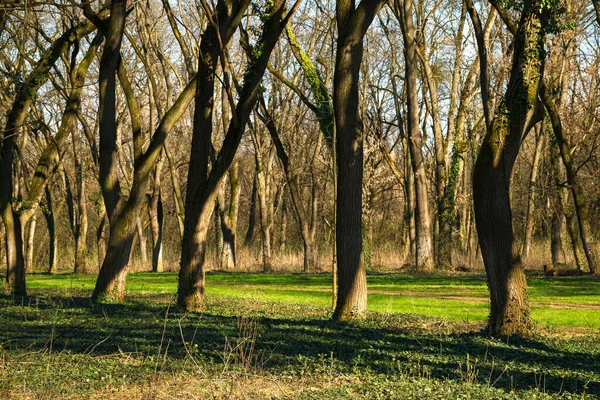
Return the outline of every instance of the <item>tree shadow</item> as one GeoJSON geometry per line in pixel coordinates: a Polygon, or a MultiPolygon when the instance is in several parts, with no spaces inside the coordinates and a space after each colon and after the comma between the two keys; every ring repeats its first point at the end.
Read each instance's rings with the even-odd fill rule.
{"type": "Polygon", "coordinates": [[[316,366],[326,358],[333,361],[337,370],[344,372],[368,371],[391,376],[408,375],[483,384],[506,390],[537,388],[554,394],[564,391],[600,396],[600,352],[564,348],[544,339],[527,339],[515,336],[503,340],[489,338],[486,333],[476,329],[443,333],[436,326],[436,320],[429,320],[429,326],[414,329],[415,316],[397,314],[384,323],[375,319],[354,323],[335,323],[320,316],[313,318],[302,315],[279,317],[269,315],[268,311],[254,313],[250,318],[256,325],[256,337],[241,337],[249,320],[240,319],[241,310],[219,308],[199,313],[183,313],[146,295],[123,304],[92,304],[87,297],[30,297],[24,306],[6,306],[13,299],[0,295],[0,346],[4,351],[45,350],[51,344],[54,351],[65,351],[78,354],[108,355],[120,352],[153,355],[168,343],[170,358],[188,358],[192,348],[195,355],[214,363],[223,363],[232,347],[227,345],[253,339],[254,354],[263,354],[262,368],[277,371],[306,364],[316,366]]]}

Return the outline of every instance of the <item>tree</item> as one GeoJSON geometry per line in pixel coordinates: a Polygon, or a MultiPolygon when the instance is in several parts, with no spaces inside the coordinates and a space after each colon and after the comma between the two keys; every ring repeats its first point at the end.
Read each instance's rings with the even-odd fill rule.
{"type": "Polygon", "coordinates": [[[342,320],[350,318],[364,318],[367,309],[366,275],[363,262],[362,239],[362,194],[363,172],[363,135],[358,112],[359,77],[363,51],[363,39],[372,21],[385,2],[381,0],[364,0],[356,7],[354,0],[341,0],[336,3],[336,18],[338,26],[338,32],[334,78],[334,94],[333,98],[336,133],[337,176],[336,241],[338,290],[336,306],[333,316],[333,320],[342,320]]]}
{"type": "Polygon", "coordinates": [[[96,29],[90,22],[83,22],[68,30],[58,37],[47,50],[43,51],[41,56],[22,84],[7,116],[5,128],[1,134],[0,169],[0,210],[5,227],[7,254],[7,280],[10,292],[18,296],[26,296],[25,265],[22,228],[35,212],[44,192],[46,186],[55,169],[61,143],[67,138],[71,124],[75,117],[85,76],[101,37],[97,39],[80,65],[77,73],[80,86],[75,86],[69,98],[57,137],[45,149],[37,165],[27,198],[22,204],[14,204],[13,162],[17,146],[17,140],[22,133],[23,125],[38,90],[48,79],[51,68],[70,46],[96,29]]]}
{"type": "Polygon", "coordinates": [[[512,171],[522,141],[533,126],[542,119],[543,113],[539,96],[544,73],[545,39],[552,10],[551,5],[535,0],[524,1],[514,38],[512,62],[509,82],[503,98],[492,119],[487,76],[487,56],[478,16],[472,3],[468,0],[468,7],[477,35],[481,72],[482,96],[486,118],[486,134],[474,168],[473,189],[476,224],[490,292],[491,308],[489,319],[489,331],[493,335],[529,332],[531,325],[526,279],[514,236],[510,200],[510,186],[512,171]]]}
{"type": "Polygon", "coordinates": [[[209,23],[201,41],[198,74],[198,89],[196,93],[196,104],[186,199],[184,236],[182,242],[181,257],[178,288],[178,306],[183,309],[194,310],[202,306],[204,298],[206,238],[215,199],[222,180],[231,165],[257,98],[259,87],[271,53],[282,31],[298,6],[299,1],[286,13],[285,0],[277,0],[267,6],[262,32],[259,41],[254,47],[253,56],[248,61],[237,104],[232,109],[232,117],[220,153],[214,157],[209,173],[209,164],[212,145],[212,120],[214,89],[214,74],[220,54],[235,31],[248,2],[235,2],[235,12],[227,13],[226,5],[222,0],[217,4],[218,26],[213,21],[209,23]]]}
{"type": "Polygon", "coordinates": [[[394,12],[400,23],[403,35],[405,68],[405,86],[407,101],[407,143],[410,154],[410,159],[415,179],[415,230],[416,236],[415,265],[425,270],[432,270],[434,266],[433,231],[432,220],[430,214],[427,190],[427,179],[425,167],[425,160],[422,150],[424,144],[422,135],[420,131],[417,79],[418,65],[416,36],[413,18],[413,0],[408,0],[403,2],[395,1],[393,7],[394,12]]]}
{"type": "Polygon", "coordinates": [[[89,4],[84,5],[85,16],[99,26],[107,38],[100,65],[100,77],[99,81],[100,97],[99,119],[100,135],[100,151],[99,155],[100,175],[100,184],[110,226],[110,231],[106,253],[92,296],[92,300],[124,300],[125,291],[126,267],[128,263],[139,216],[149,179],[169,132],[182,115],[193,98],[196,87],[196,79],[191,80],[168,111],[164,115],[150,139],[147,149],[143,152],[143,141],[140,112],[135,95],[121,59],[120,46],[122,40],[126,15],[125,4],[119,0],[114,0],[111,6],[111,17],[106,25],[97,19],[89,4]],[[129,196],[126,200],[121,193],[121,184],[117,167],[118,149],[119,145],[115,120],[115,109],[116,72],[125,96],[130,116],[133,140],[134,168],[129,196]]]}

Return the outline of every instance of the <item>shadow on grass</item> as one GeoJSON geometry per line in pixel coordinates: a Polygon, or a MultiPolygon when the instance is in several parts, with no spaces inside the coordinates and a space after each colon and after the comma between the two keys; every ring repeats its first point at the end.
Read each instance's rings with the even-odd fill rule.
{"type": "Polygon", "coordinates": [[[302,368],[316,370],[326,360],[334,365],[336,371],[344,373],[376,373],[395,376],[400,374],[419,377],[447,379],[468,383],[479,383],[507,390],[536,388],[553,393],[565,391],[600,396],[600,352],[573,348],[545,339],[530,340],[517,337],[502,340],[492,339],[476,328],[457,330],[441,321],[410,315],[393,315],[385,318],[375,317],[359,323],[334,323],[327,319],[325,311],[314,312],[315,317],[308,317],[307,308],[289,306],[285,311],[274,307],[255,311],[242,307],[234,300],[218,299],[203,313],[182,313],[166,305],[173,297],[162,295],[142,295],[124,304],[92,304],[87,297],[40,296],[24,299],[22,306],[14,306],[10,297],[0,295],[0,350],[16,354],[27,351],[58,352],[96,356],[123,353],[152,356],[168,346],[168,356],[174,360],[197,356],[206,362],[223,363],[231,349],[226,343],[241,343],[239,335],[244,323],[237,315],[249,315],[257,325],[253,352],[262,355],[260,367],[275,373],[302,368]]]}

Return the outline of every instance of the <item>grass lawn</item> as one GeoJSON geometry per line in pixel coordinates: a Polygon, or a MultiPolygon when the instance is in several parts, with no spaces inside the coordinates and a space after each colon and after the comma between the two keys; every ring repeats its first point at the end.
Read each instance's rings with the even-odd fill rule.
{"type": "Polygon", "coordinates": [[[176,274],[129,274],[127,303],[120,304],[90,304],[88,297],[96,279],[91,276],[57,275],[28,275],[29,298],[27,304],[15,305],[10,297],[0,296],[0,398],[56,399],[65,398],[133,399],[166,398],[219,398],[368,399],[411,398],[445,399],[600,398],[600,312],[597,299],[600,294],[600,281],[589,278],[569,279],[529,279],[533,318],[539,324],[532,338],[491,339],[482,331],[488,307],[486,282],[480,277],[411,276],[396,274],[374,274],[369,276],[369,308],[373,311],[364,322],[337,324],[330,321],[330,275],[212,273],[207,276],[207,307],[202,313],[181,313],[172,307],[176,286],[176,274]]]}
{"type": "MultiPolygon", "coordinates": [[[[486,321],[489,307],[488,291],[484,277],[413,276],[404,274],[376,274],[368,276],[369,295],[368,300],[369,310],[384,313],[410,313],[462,321],[486,321]]],[[[327,274],[266,274],[220,273],[207,273],[207,295],[234,298],[252,299],[293,304],[308,304],[325,308],[331,304],[331,276],[327,274]]],[[[555,327],[569,327],[600,328],[600,280],[593,278],[562,279],[528,278],[533,320],[539,324],[555,327]]],[[[44,288],[62,288],[67,296],[73,290],[93,290],[96,276],[74,275],[70,274],[58,275],[39,274],[28,276],[28,287],[33,289],[44,288]]],[[[177,293],[177,275],[170,273],[157,274],[147,273],[128,274],[127,288],[130,293],[177,293]]]]}

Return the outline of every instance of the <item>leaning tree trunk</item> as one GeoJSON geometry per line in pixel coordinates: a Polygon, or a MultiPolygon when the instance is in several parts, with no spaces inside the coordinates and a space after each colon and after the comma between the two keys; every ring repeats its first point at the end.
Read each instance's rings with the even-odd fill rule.
{"type": "Polygon", "coordinates": [[[128,264],[132,247],[134,235],[136,231],[136,218],[131,213],[127,213],[127,217],[121,217],[115,218],[111,224],[109,239],[107,245],[107,251],[103,261],[101,269],[105,273],[100,273],[94,290],[92,296],[92,300],[101,300],[106,299],[118,301],[124,300],[125,296],[125,287],[126,269],[121,267],[128,264]]]}
{"type": "MultiPolygon", "coordinates": [[[[193,310],[201,307],[204,301],[206,236],[216,192],[224,176],[231,165],[257,98],[259,87],[270,56],[283,29],[300,3],[295,3],[295,7],[286,14],[284,1],[276,0],[269,5],[268,17],[263,21],[263,31],[258,45],[262,51],[256,52],[249,61],[235,109],[219,154],[216,156],[209,174],[208,168],[212,130],[212,118],[214,94],[214,74],[220,50],[219,44],[226,46],[250,1],[238,3],[233,16],[229,18],[219,13],[218,21],[226,21],[219,27],[209,25],[203,37],[200,49],[198,76],[198,90],[196,94],[196,107],[194,115],[194,125],[186,201],[184,236],[182,242],[177,304],[181,309],[193,310]],[[220,29],[221,41],[215,29],[220,29]]],[[[220,1],[217,8],[223,12],[224,4],[220,1]]]]}
{"type": "MultiPolygon", "coordinates": [[[[489,330],[492,335],[527,333],[531,327],[531,321],[525,274],[514,237],[510,199],[510,184],[513,167],[522,142],[529,131],[543,116],[538,98],[544,71],[544,53],[545,33],[543,28],[547,21],[541,17],[537,1],[525,6],[515,36],[511,74],[505,95],[489,125],[474,168],[473,189],[476,226],[487,276],[491,300],[491,310],[489,318],[489,330]]],[[[485,49],[479,47],[480,61],[485,59],[485,49]]]]}
{"type": "Polygon", "coordinates": [[[571,149],[566,136],[562,128],[561,120],[558,109],[551,98],[546,87],[542,92],[542,98],[551,122],[553,134],[560,152],[561,158],[565,167],[567,180],[573,198],[580,236],[589,269],[592,275],[597,275],[600,271],[594,244],[592,241],[593,237],[591,230],[589,213],[585,198],[585,194],[577,176],[577,171],[574,166],[571,154],[571,149]]]}

